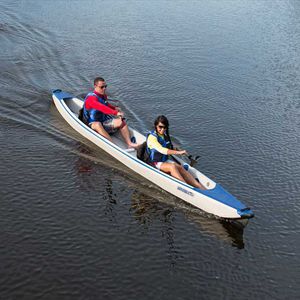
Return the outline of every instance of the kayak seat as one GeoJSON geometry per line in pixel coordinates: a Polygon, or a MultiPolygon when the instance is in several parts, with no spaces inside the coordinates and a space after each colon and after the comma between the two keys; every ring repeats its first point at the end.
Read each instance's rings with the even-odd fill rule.
{"type": "Polygon", "coordinates": [[[137,152],[137,158],[146,163],[149,163],[150,161],[148,152],[146,151],[147,143],[146,141],[144,142],[140,145],[138,146],[136,150],[137,152]]]}

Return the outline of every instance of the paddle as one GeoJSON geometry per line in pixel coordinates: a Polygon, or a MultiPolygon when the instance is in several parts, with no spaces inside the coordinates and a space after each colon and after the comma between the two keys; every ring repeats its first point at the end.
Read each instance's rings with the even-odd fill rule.
{"type": "Polygon", "coordinates": [[[169,155],[177,164],[181,165],[181,163],[173,156],[175,155],[169,155]]]}
{"type": "MultiPolygon", "coordinates": [[[[200,157],[199,155],[195,156],[193,156],[189,154],[184,154],[185,157],[189,159],[190,162],[189,163],[190,166],[193,167],[197,164],[200,157]]],[[[181,165],[181,163],[173,156],[175,155],[170,155],[175,162],[181,165]]],[[[175,149],[178,150],[179,152],[179,149],[175,149]]]]}
{"type": "MultiPolygon", "coordinates": [[[[190,160],[190,163],[189,163],[191,167],[195,166],[197,164],[200,157],[199,155],[195,156],[192,155],[188,153],[183,155],[190,160]]],[[[175,149],[175,150],[180,151],[180,149],[176,148],[175,149]]]]}
{"type": "Polygon", "coordinates": [[[197,164],[200,157],[199,155],[195,156],[190,155],[186,155],[186,156],[190,161],[190,166],[192,167],[196,165],[197,164]]]}
{"type": "Polygon", "coordinates": [[[107,101],[116,102],[120,102],[120,100],[116,99],[109,99],[111,98],[107,99],[107,101]]]}

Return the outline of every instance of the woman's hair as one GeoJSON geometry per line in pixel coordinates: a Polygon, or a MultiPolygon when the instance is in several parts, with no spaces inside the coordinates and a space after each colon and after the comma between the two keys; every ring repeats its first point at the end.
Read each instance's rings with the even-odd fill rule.
{"type": "Polygon", "coordinates": [[[165,127],[166,125],[166,129],[168,129],[169,125],[168,119],[163,115],[158,116],[155,120],[154,125],[156,130],[157,125],[160,123],[162,123],[165,127]]]}
{"type": "Polygon", "coordinates": [[[158,116],[155,120],[154,124],[155,130],[156,132],[156,128],[159,123],[163,124],[166,128],[166,129],[165,133],[167,138],[170,143],[171,148],[169,149],[173,149],[173,145],[171,141],[171,139],[169,133],[169,122],[167,118],[163,115],[158,116]]]}

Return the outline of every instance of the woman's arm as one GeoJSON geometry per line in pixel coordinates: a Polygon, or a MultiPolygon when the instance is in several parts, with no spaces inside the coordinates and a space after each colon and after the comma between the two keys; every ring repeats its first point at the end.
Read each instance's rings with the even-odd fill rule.
{"type": "Polygon", "coordinates": [[[184,150],[172,150],[162,146],[158,141],[156,137],[152,135],[149,135],[148,137],[147,144],[150,149],[155,149],[159,152],[166,155],[179,155],[186,154],[186,151],[184,150]]]}
{"type": "Polygon", "coordinates": [[[186,150],[174,150],[168,149],[167,154],[170,155],[181,155],[186,154],[186,150]]]}

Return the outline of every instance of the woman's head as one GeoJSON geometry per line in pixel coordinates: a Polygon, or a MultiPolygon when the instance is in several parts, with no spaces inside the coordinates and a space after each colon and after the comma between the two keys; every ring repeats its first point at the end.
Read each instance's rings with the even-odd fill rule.
{"type": "Polygon", "coordinates": [[[158,116],[155,120],[154,125],[156,132],[161,133],[159,134],[163,134],[167,129],[168,131],[169,124],[168,119],[163,115],[158,116]]]}

